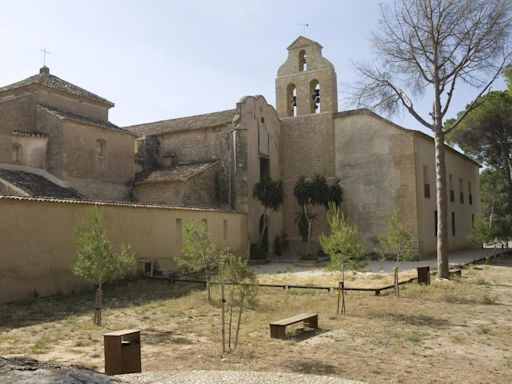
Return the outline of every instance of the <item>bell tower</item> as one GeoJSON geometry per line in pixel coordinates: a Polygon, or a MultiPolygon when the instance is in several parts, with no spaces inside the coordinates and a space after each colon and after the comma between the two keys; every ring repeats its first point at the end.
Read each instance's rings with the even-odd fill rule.
{"type": "Polygon", "coordinates": [[[337,101],[337,82],[335,68],[327,59],[322,56],[322,46],[318,43],[300,35],[288,48],[288,57],[285,63],[279,68],[276,80],[276,105],[279,118],[295,117],[323,113],[336,113],[338,108],[337,101]]]}

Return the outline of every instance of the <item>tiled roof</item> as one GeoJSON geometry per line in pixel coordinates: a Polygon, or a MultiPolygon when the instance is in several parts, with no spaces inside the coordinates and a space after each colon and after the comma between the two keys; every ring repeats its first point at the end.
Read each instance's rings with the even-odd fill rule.
{"type": "Polygon", "coordinates": [[[27,132],[14,130],[10,133],[14,136],[33,137],[45,137],[49,136],[47,134],[43,132],[33,131],[27,132]]]}
{"type": "Polygon", "coordinates": [[[52,114],[62,120],[67,120],[76,123],[90,126],[94,126],[99,128],[112,130],[117,131],[123,133],[134,135],[132,132],[130,132],[123,128],[117,126],[109,121],[97,119],[86,116],[80,115],[73,113],[64,111],[51,107],[39,105],[39,107],[48,112],[52,114]]]}
{"type": "Polygon", "coordinates": [[[50,74],[48,67],[42,67],[39,74],[30,77],[20,81],[0,88],[0,93],[36,84],[53,89],[76,96],[82,97],[92,101],[100,103],[111,107],[115,104],[95,94],[50,74]]]}
{"type": "Polygon", "coordinates": [[[222,126],[232,122],[234,117],[238,112],[237,108],[223,111],[199,115],[161,121],[125,127],[128,130],[135,133],[139,136],[148,135],[153,135],[184,130],[188,130],[222,126]]]}
{"type": "Polygon", "coordinates": [[[184,182],[197,175],[219,164],[218,159],[213,161],[190,164],[180,164],[168,169],[162,169],[153,171],[148,174],[139,175],[136,180],[135,184],[166,182],[184,182]]]}
{"type": "Polygon", "coordinates": [[[17,196],[12,196],[0,195],[0,200],[27,201],[40,202],[44,202],[56,204],[70,204],[104,206],[153,209],[161,209],[185,211],[195,211],[218,212],[222,212],[227,214],[244,215],[244,213],[226,209],[199,207],[187,207],[158,204],[137,203],[125,202],[81,200],[57,199],[35,197],[17,196]]]}
{"type": "Polygon", "coordinates": [[[14,170],[0,169],[0,178],[22,190],[33,197],[39,197],[63,199],[75,199],[80,200],[85,198],[81,194],[71,188],[66,188],[58,185],[40,175],[29,172],[14,170]]]}

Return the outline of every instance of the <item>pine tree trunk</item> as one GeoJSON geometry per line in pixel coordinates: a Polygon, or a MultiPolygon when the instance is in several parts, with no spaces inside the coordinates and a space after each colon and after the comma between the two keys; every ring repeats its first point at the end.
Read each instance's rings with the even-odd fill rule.
{"type": "Polygon", "coordinates": [[[509,156],[509,153],[506,154],[505,169],[505,176],[507,181],[508,191],[508,198],[509,206],[512,207],[512,161],[509,156]]]}
{"type": "Polygon", "coordinates": [[[436,176],[436,200],[438,216],[437,237],[437,252],[438,278],[449,279],[448,243],[448,220],[447,197],[446,174],[445,152],[444,141],[444,134],[442,127],[435,132],[435,154],[436,176]]]}

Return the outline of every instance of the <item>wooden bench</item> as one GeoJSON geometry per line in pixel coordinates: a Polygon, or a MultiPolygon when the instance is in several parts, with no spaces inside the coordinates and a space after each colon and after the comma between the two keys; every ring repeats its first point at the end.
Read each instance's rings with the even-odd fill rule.
{"type": "Polygon", "coordinates": [[[286,339],[286,327],[296,323],[303,322],[304,326],[307,326],[311,328],[318,329],[318,313],[304,313],[289,318],[270,323],[270,332],[271,338],[286,339]]]}

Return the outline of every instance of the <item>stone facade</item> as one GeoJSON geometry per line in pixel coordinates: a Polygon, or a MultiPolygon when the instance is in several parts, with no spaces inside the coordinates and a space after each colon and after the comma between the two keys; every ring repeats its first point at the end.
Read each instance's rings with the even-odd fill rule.
{"type": "Polygon", "coordinates": [[[40,74],[11,85],[0,88],[0,167],[11,165],[19,165],[44,170],[80,192],[87,199],[120,200],[129,198],[131,185],[134,175],[133,158],[135,135],[114,125],[108,121],[108,110],[114,105],[108,101],[50,74],[48,68],[42,67],[40,74]]]}
{"type": "MultiPolygon", "coordinates": [[[[276,80],[276,108],[268,104],[263,96],[245,96],[229,110],[120,128],[108,122],[108,110],[113,106],[111,102],[51,75],[45,66],[40,74],[0,89],[0,168],[18,166],[53,181],[44,192],[57,191],[59,186],[93,200],[126,200],[141,203],[233,210],[247,215],[246,237],[249,243],[257,243],[264,208],[252,195],[253,186],[265,176],[283,180],[286,197],[283,208],[270,216],[268,240],[269,250],[275,237],[285,232],[290,245],[288,252],[298,254],[304,250],[295,221],[298,208],[293,195],[293,188],[299,177],[323,173],[330,184],[340,178],[345,197],[341,207],[350,221],[358,226],[367,252],[372,253],[377,249],[377,235],[382,228],[386,214],[395,204],[400,208],[407,226],[415,236],[415,250],[422,257],[435,252],[435,207],[434,148],[432,138],[420,132],[403,128],[367,110],[338,112],[337,77],[334,66],[322,55],[322,45],[300,35],[288,48],[288,57],[278,70],[276,80]]],[[[454,198],[449,204],[450,250],[471,247],[467,237],[479,208],[479,165],[448,147],[447,154],[447,171],[450,176],[454,198]]],[[[312,245],[318,249],[318,234],[328,231],[324,207],[315,207],[312,245]]],[[[32,195],[22,182],[14,185],[0,177],[0,194],[32,195]]]]}

